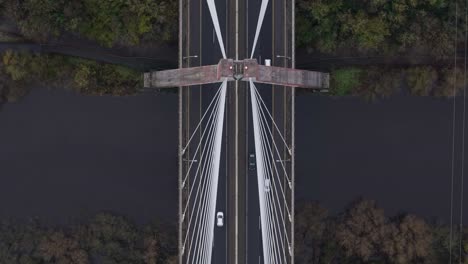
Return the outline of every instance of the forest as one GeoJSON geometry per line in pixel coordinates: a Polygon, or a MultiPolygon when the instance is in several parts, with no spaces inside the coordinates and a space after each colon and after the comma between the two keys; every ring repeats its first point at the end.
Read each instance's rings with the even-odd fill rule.
{"type": "Polygon", "coordinates": [[[444,0],[370,0],[358,1],[336,0],[325,1],[317,0],[296,0],[296,32],[297,48],[311,54],[311,60],[315,60],[313,55],[327,55],[336,59],[324,69],[331,73],[331,94],[336,96],[351,95],[360,96],[372,100],[402,93],[419,96],[452,97],[454,85],[458,93],[464,85],[461,81],[463,71],[462,66],[465,47],[465,2],[444,0]],[[455,55],[459,63],[456,70],[454,66],[455,55]],[[369,58],[373,58],[372,62],[367,62],[369,58]]]}
{"type": "Polygon", "coordinates": [[[348,205],[342,212],[331,214],[317,202],[302,202],[296,209],[295,228],[295,259],[297,264],[352,264],[361,263],[384,264],[413,264],[468,263],[468,230],[465,226],[461,233],[458,225],[452,225],[452,240],[450,244],[450,225],[434,220],[430,221],[412,214],[402,213],[389,217],[385,213],[383,209],[378,207],[375,201],[359,198],[348,205]]]}
{"type": "MultiPolygon", "coordinates": [[[[114,49],[129,48],[144,50],[149,46],[162,44],[169,45],[177,42],[178,18],[178,2],[169,0],[117,0],[113,1],[85,0],[72,1],[64,0],[0,0],[1,30],[8,29],[0,34],[1,42],[44,44],[79,41],[75,45],[95,45],[114,49]]],[[[136,94],[142,87],[141,70],[135,70],[125,66],[110,64],[64,55],[15,50],[0,51],[0,107],[7,102],[16,102],[28,94],[33,87],[46,87],[50,89],[68,89],[84,95],[112,95],[119,96],[136,94]]]]}
{"type": "MultiPolygon", "coordinates": [[[[323,1],[319,0],[297,0],[296,33],[297,44],[299,48],[306,48],[312,52],[316,51],[333,54],[340,54],[353,53],[363,55],[376,54],[389,56],[404,53],[415,55],[415,53],[441,58],[453,55],[455,30],[455,1],[445,0],[369,0],[358,1],[338,0],[323,1]]],[[[464,16],[460,10],[459,24],[464,25],[464,16]]],[[[464,1],[458,0],[460,4],[459,9],[464,8],[464,1]]],[[[458,33],[463,37],[463,32],[458,33]]]]}
{"type": "MultiPolygon", "coordinates": [[[[303,201],[296,207],[295,226],[295,264],[354,264],[359,263],[382,264],[432,264],[449,263],[450,253],[453,263],[468,263],[468,229],[464,228],[461,233],[458,225],[452,225],[452,240],[450,244],[450,226],[437,220],[430,220],[408,213],[401,213],[388,217],[375,201],[360,198],[351,202],[342,212],[332,213],[315,201],[303,201]]],[[[90,264],[94,263],[115,264],[177,264],[177,230],[174,225],[162,224],[155,220],[146,225],[138,226],[125,217],[108,212],[102,212],[86,219],[64,225],[45,225],[41,220],[34,218],[24,221],[0,220],[0,264],[42,264],[49,263],[72,264],[90,264]]]]}
{"type": "Polygon", "coordinates": [[[178,25],[178,1],[166,0],[117,0],[111,1],[89,0],[78,0],[74,1],[62,0],[0,0],[0,5],[3,14],[15,23],[24,37],[35,42],[43,43],[69,36],[74,36],[78,38],[94,41],[106,47],[121,46],[134,46],[144,42],[176,42],[178,25]]]}
{"type": "MultiPolygon", "coordinates": [[[[458,0],[458,16],[455,20],[456,2],[447,0],[370,0],[358,1],[336,0],[296,0],[296,42],[298,51],[304,50],[311,55],[310,62],[313,68],[331,73],[330,94],[334,96],[358,96],[372,101],[398,94],[420,96],[453,97],[453,86],[458,93],[463,88],[461,62],[454,69],[455,43],[459,60],[464,52],[465,17],[463,13],[465,2],[458,0]],[[316,54],[336,57],[336,61],[323,67],[313,61],[316,54]],[[346,58],[367,58],[375,56],[382,57],[377,62],[349,63],[346,58]],[[454,40],[458,31],[458,43],[454,40]],[[461,27],[456,31],[455,23],[461,27]],[[425,58],[422,63],[419,58],[425,58]]],[[[82,0],[69,2],[65,0],[0,0],[0,13],[18,28],[18,34],[25,40],[35,43],[47,43],[70,38],[89,41],[105,47],[138,47],[144,43],[162,43],[175,46],[177,42],[178,18],[178,2],[167,0],[120,0],[112,1],[82,0]]],[[[16,101],[27,93],[30,88],[24,84],[40,80],[40,85],[57,87],[64,83],[81,94],[100,95],[104,94],[121,95],[134,94],[139,83],[135,82],[138,72],[124,67],[98,63],[64,56],[41,54],[17,54],[3,56],[0,74],[5,83],[0,90],[0,103],[16,101]],[[50,70],[40,72],[33,66],[45,62],[50,65],[50,70]],[[14,63],[24,63],[30,66],[20,70],[14,63]],[[71,71],[61,72],[60,62],[71,71]]]]}
{"type": "Polygon", "coordinates": [[[97,214],[81,222],[63,226],[54,226],[46,225],[36,218],[31,219],[25,222],[11,221],[0,221],[0,264],[44,264],[48,263],[71,264],[90,264],[94,263],[111,264],[160,264],[175,264],[177,257],[176,227],[155,222],[139,227],[123,216],[105,212],[97,214]]]}

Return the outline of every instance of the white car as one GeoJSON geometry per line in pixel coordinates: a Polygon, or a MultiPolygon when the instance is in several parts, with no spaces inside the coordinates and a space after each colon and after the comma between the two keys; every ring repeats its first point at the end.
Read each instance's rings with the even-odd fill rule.
{"type": "Polygon", "coordinates": [[[224,224],[224,216],[223,212],[218,212],[216,215],[216,223],[218,227],[222,227],[224,224]]]}
{"type": "Polygon", "coordinates": [[[270,179],[265,179],[265,183],[264,181],[265,187],[264,185],[265,189],[265,192],[269,192],[270,190],[270,179]]]}

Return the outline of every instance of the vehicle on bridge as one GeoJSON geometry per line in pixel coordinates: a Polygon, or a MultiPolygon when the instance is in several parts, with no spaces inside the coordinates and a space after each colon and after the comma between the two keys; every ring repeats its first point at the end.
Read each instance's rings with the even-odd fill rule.
{"type": "Polygon", "coordinates": [[[269,178],[268,178],[266,179],[265,180],[265,185],[264,183],[265,187],[265,192],[270,192],[271,183],[269,178]]]}
{"type": "Polygon", "coordinates": [[[216,222],[218,227],[220,227],[224,226],[224,216],[223,212],[218,212],[216,216],[216,222]]]}
{"type": "Polygon", "coordinates": [[[249,170],[255,170],[256,168],[255,154],[251,153],[250,155],[249,153],[249,170]]]}

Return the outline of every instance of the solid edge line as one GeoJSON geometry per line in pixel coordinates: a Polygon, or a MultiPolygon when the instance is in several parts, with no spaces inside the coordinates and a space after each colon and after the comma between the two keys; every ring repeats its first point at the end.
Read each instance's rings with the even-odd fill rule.
{"type": "MultiPolygon", "coordinates": [[[[238,188],[238,83],[236,80],[235,89],[235,106],[236,110],[235,121],[235,250],[234,255],[235,253],[235,259],[234,264],[238,264],[238,258],[239,252],[238,254],[239,247],[238,242],[239,238],[238,219],[239,216],[238,211],[238,202],[239,197],[238,188]]],[[[236,0],[236,22],[235,26],[236,30],[236,36],[235,40],[236,50],[236,60],[238,60],[239,56],[239,0],[236,0]]]]}
{"type": "MultiPolygon", "coordinates": [[[[179,106],[178,109],[179,121],[178,125],[179,139],[178,149],[179,175],[178,183],[179,183],[178,189],[179,195],[178,193],[179,199],[179,208],[178,229],[178,240],[179,260],[179,264],[183,264],[182,247],[182,225],[181,221],[182,217],[182,192],[181,188],[182,180],[182,158],[181,154],[182,148],[182,94],[183,88],[179,86],[178,91],[179,95],[178,102],[179,106]]],[[[183,0],[179,0],[179,68],[182,68],[182,52],[183,46],[182,35],[183,25],[182,27],[183,21],[183,0]]]]}
{"type": "MultiPolygon", "coordinates": [[[[295,263],[294,255],[295,247],[295,239],[294,235],[295,223],[295,94],[296,88],[292,86],[291,97],[291,113],[292,117],[291,134],[292,139],[291,140],[292,155],[291,160],[291,171],[292,191],[291,218],[292,216],[291,229],[291,252],[292,250],[291,259],[291,264],[295,263]]],[[[291,0],[292,2],[291,10],[292,16],[292,27],[291,31],[292,33],[291,40],[292,38],[292,43],[291,47],[292,51],[291,58],[292,56],[292,63],[291,67],[295,70],[295,0],[291,0]]]]}

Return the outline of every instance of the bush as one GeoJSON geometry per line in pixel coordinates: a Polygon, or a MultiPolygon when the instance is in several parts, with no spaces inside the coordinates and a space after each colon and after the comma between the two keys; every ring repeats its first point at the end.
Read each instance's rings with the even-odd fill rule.
{"type": "Polygon", "coordinates": [[[426,96],[429,95],[433,85],[436,80],[437,80],[438,76],[437,72],[431,67],[414,67],[416,68],[411,68],[406,71],[407,77],[408,86],[409,90],[412,95],[426,96]]]}
{"type": "Polygon", "coordinates": [[[76,69],[74,75],[74,80],[75,88],[79,93],[89,95],[103,95],[107,94],[114,95],[126,95],[135,94],[142,85],[141,80],[141,73],[120,66],[108,64],[100,64],[95,62],[83,60],[78,60],[76,64],[76,69]]]}
{"type": "Polygon", "coordinates": [[[361,85],[360,78],[363,69],[355,68],[345,68],[332,71],[331,76],[331,90],[332,94],[340,96],[347,95],[351,94],[353,90],[357,88],[357,86],[361,85]]]}

